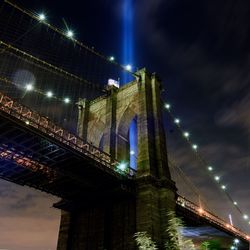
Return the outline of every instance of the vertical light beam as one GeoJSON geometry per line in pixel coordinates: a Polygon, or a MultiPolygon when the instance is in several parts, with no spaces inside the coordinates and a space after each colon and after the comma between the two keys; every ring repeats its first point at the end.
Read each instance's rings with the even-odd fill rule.
{"type": "MultiPolygon", "coordinates": [[[[123,52],[123,65],[129,65],[133,66],[135,64],[134,59],[134,45],[133,26],[133,0],[123,0],[123,8],[122,12],[123,16],[123,36],[122,40],[123,52]]],[[[129,77],[128,73],[124,73],[122,81],[122,83],[130,82],[128,81],[133,80],[129,77]]]]}

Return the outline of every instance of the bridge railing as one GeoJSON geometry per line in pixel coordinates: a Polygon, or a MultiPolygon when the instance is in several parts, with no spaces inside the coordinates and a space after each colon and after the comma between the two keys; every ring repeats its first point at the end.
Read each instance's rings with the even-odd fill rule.
{"type": "MultiPolygon", "coordinates": [[[[75,150],[91,158],[105,166],[111,169],[115,170],[119,163],[118,161],[114,159],[108,154],[102,151],[93,145],[89,143],[84,141],[79,137],[71,133],[59,126],[52,122],[49,118],[42,116],[38,113],[23,105],[15,101],[11,98],[0,92],[0,110],[1,110],[23,122],[27,125],[37,129],[42,132],[59,141],[64,144],[69,146],[75,150]]],[[[123,173],[130,177],[135,176],[135,170],[129,167],[128,167],[123,173]]]]}
{"type": "Polygon", "coordinates": [[[205,210],[199,206],[192,202],[181,196],[178,196],[177,200],[177,204],[200,216],[217,225],[234,234],[235,235],[248,241],[250,241],[250,236],[246,234],[239,229],[229,224],[228,223],[217,216],[206,210],[205,210]]]}

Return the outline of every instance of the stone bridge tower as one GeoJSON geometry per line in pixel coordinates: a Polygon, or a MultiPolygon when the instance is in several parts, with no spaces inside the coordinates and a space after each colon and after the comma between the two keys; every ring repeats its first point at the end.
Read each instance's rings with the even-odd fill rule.
{"type": "Polygon", "coordinates": [[[168,222],[167,213],[175,210],[175,199],[176,189],[169,172],[167,154],[165,134],[162,121],[161,85],[155,74],[149,74],[144,68],[136,73],[136,80],[120,88],[110,87],[105,95],[92,101],[82,100],[78,103],[79,107],[78,134],[85,140],[102,149],[120,161],[129,161],[129,130],[132,119],[136,119],[138,148],[137,163],[137,173],[134,183],[135,188],[131,195],[119,197],[100,198],[102,194],[93,202],[86,201],[87,205],[76,210],[70,211],[62,211],[61,223],[57,250],[81,250],[85,249],[92,250],[131,250],[136,248],[133,236],[135,232],[141,232],[145,231],[157,242],[161,250],[167,237],[165,230],[168,222]]]}

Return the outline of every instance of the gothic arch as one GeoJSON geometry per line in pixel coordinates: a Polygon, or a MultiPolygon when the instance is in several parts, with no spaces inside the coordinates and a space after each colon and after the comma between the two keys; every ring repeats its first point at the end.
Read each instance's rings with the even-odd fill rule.
{"type": "Polygon", "coordinates": [[[129,160],[129,131],[130,125],[132,121],[138,114],[138,105],[136,105],[133,103],[127,107],[123,113],[120,118],[119,123],[117,127],[117,135],[116,152],[116,156],[118,160],[129,160]]]}

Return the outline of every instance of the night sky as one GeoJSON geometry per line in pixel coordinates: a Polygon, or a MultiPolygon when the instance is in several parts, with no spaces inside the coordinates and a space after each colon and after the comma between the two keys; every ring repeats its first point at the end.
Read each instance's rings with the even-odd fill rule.
{"type": "MultiPolygon", "coordinates": [[[[250,11],[250,2],[242,0],[226,0],[222,1],[210,0],[138,0],[132,1],[133,23],[133,62],[123,62],[123,16],[122,3],[127,0],[74,1],[23,0],[18,2],[26,8],[38,12],[42,10],[46,12],[52,24],[64,28],[62,17],[74,31],[77,39],[108,56],[114,55],[117,61],[123,64],[131,63],[135,69],[145,67],[151,72],[157,72],[161,79],[165,90],[162,97],[171,103],[173,113],[181,119],[183,128],[191,133],[193,141],[198,144],[204,157],[214,166],[228,188],[229,192],[238,203],[243,212],[250,216],[250,204],[249,200],[250,186],[250,120],[249,116],[250,100],[250,53],[250,25],[249,21],[250,11]]],[[[14,250],[42,250],[55,249],[58,230],[60,212],[51,207],[56,198],[28,188],[20,187],[4,181],[0,181],[0,248],[14,250]]],[[[166,128],[169,140],[168,145],[171,157],[179,159],[179,164],[185,166],[190,179],[196,170],[184,162],[188,158],[183,155],[183,150],[174,145],[178,132],[173,125],[168,124],[166,128]]],[[[195,175],[196,181],[204,192],[210,187],[209,176],[204,175],[202,181],[195,175]]],[[[250,226],[240,218],[242,228],[250,232],[250,226]]],[[[215,207],[217,201],[210,190],[208,196],[215,207]]],[[[223,204],[218,206],[221,214],[227,214],[223,204]]],[[[211,190],[217,190],[214,186],[211,190]]]]}

